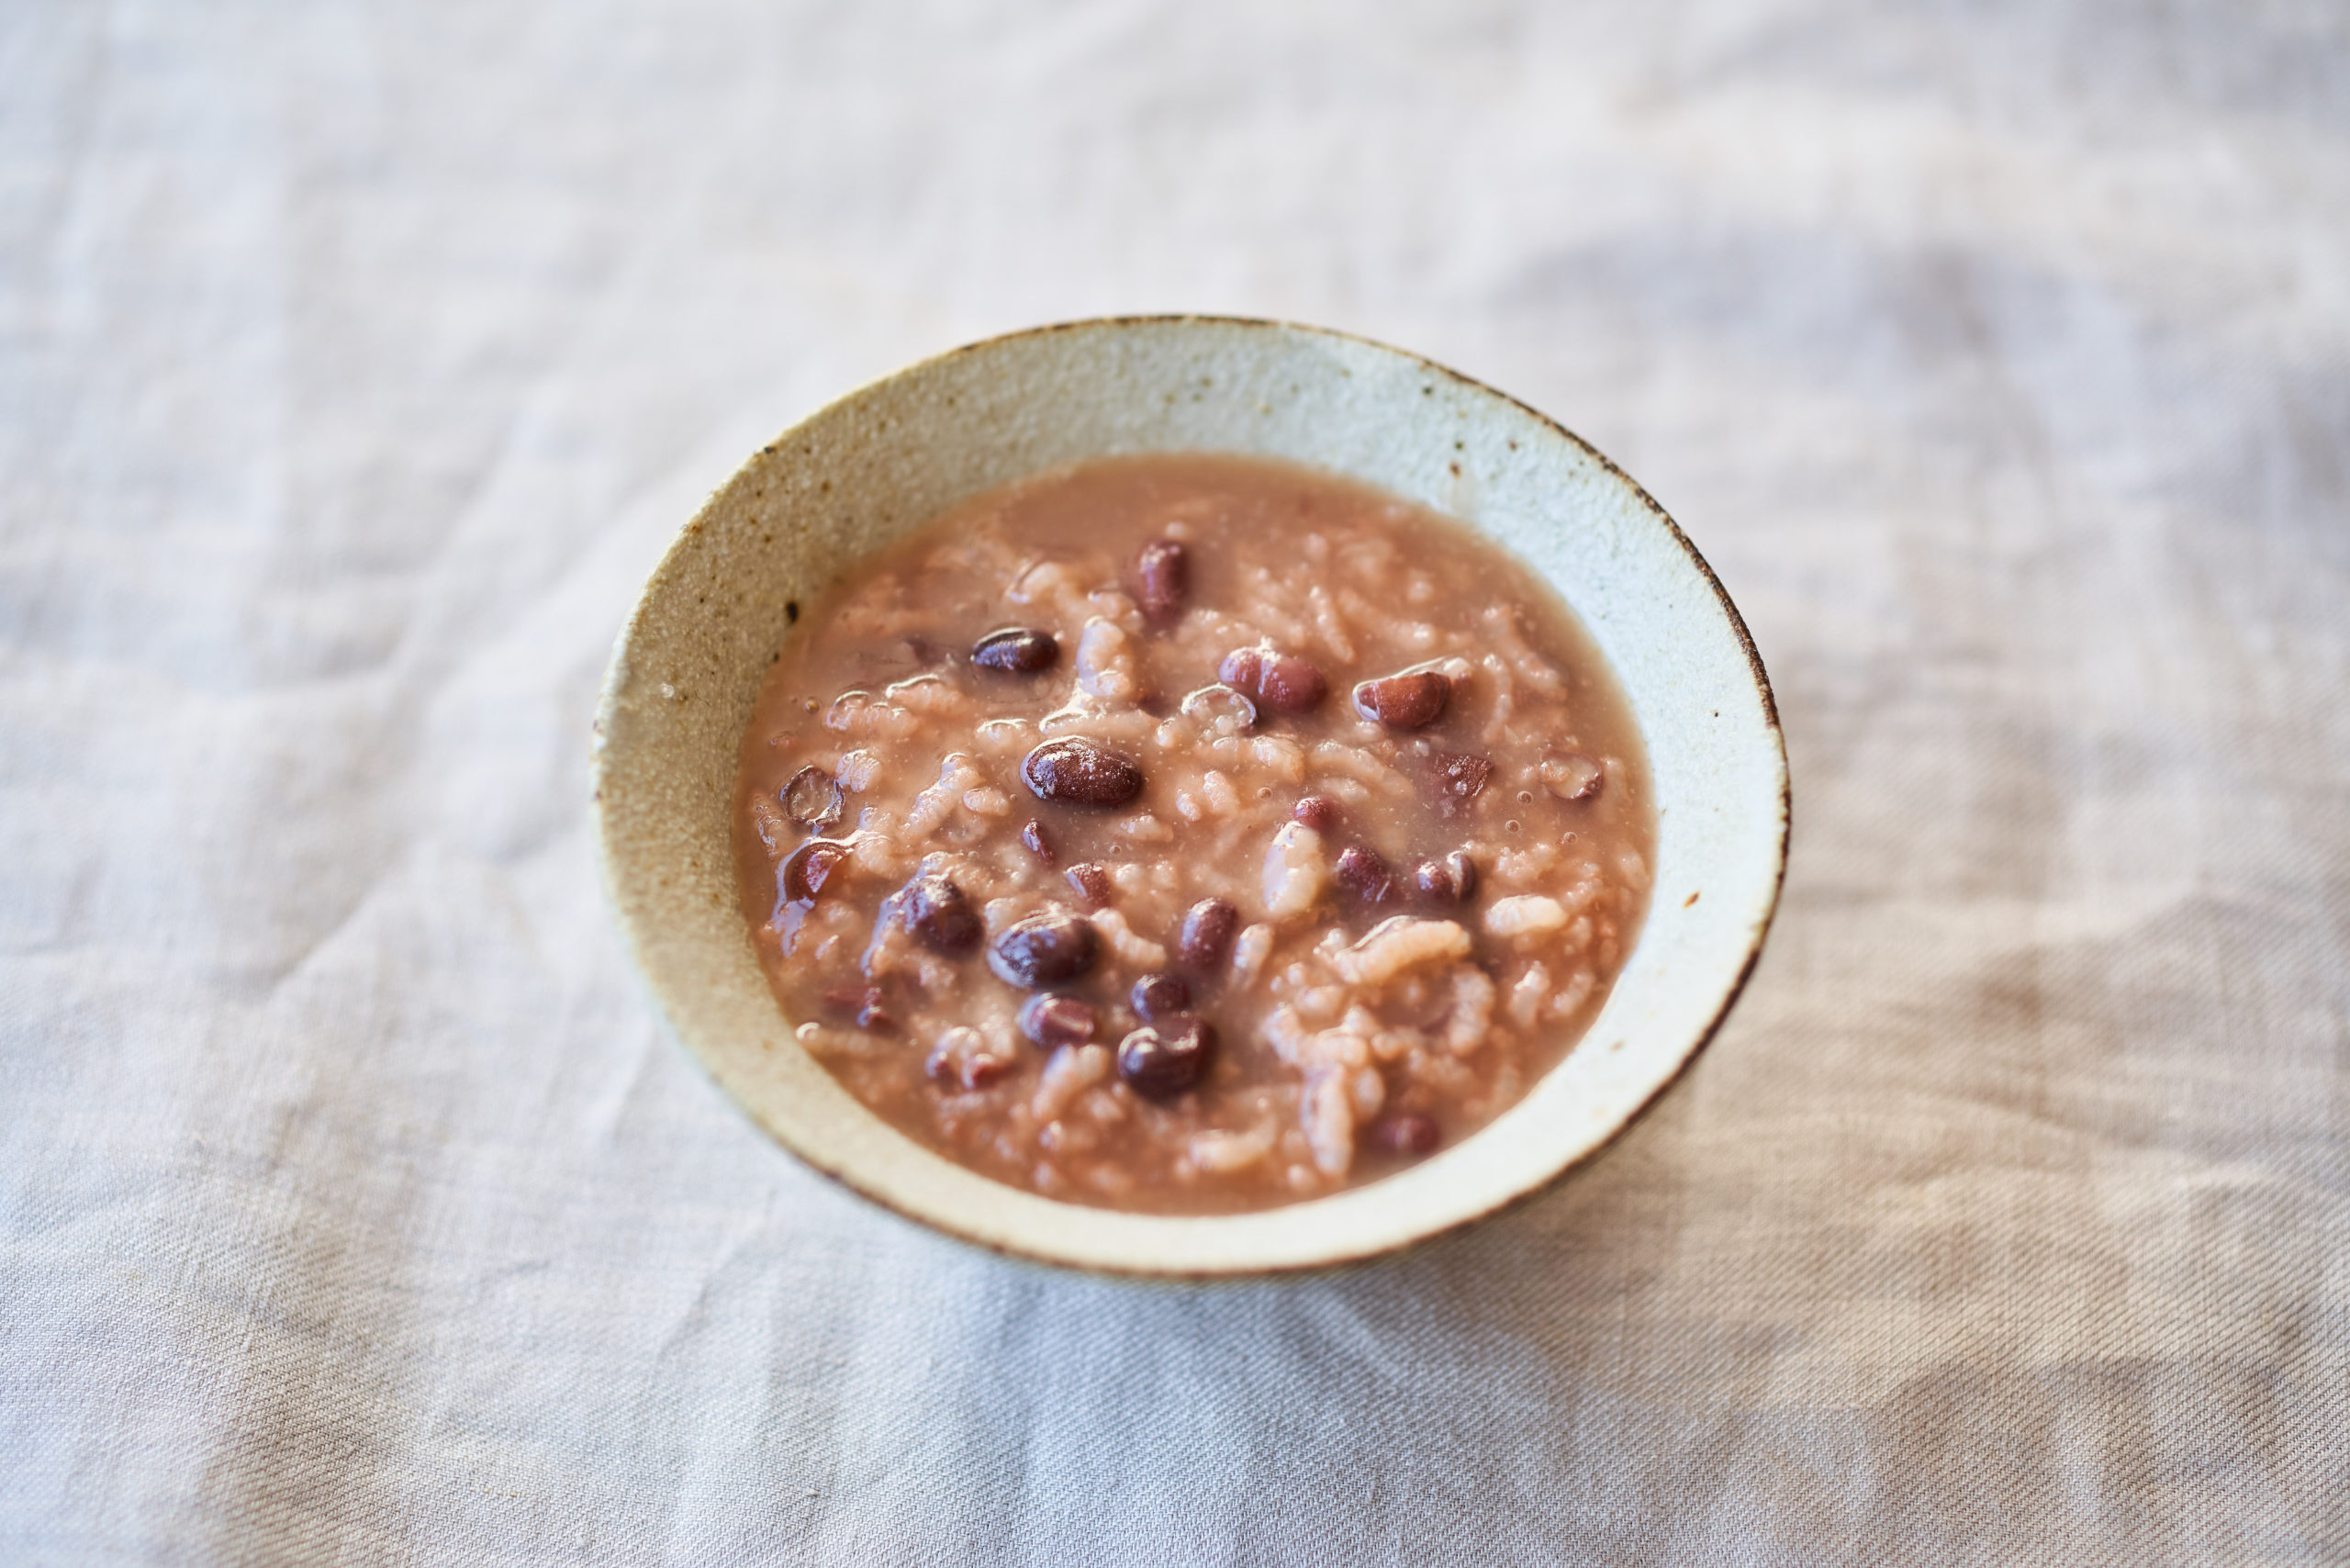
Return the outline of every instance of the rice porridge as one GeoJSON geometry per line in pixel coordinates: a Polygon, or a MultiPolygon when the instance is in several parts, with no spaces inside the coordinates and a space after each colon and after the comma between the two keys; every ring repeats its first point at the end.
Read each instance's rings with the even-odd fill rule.
{"type": "Polygon", "coordinates": [[[1259,460],[1189,454],[1107,459],[1052,472],[968,502],[855,567],[802,610],[759,696],[743,748],[735,830],[743,899],[758,954],[800,1042],[864,1103],[912,1137],[991,1178],[1058,1198],[1141,1212],[1227,1213],[1307,1199],[1391,1173],[1483,1126],[1574,1046],[1606,995],[1645,913],[1655,831],[1639,736],[1609,670],[1557,598],[1509,554],[1425,509],[1329,475],[1259,460]]]}

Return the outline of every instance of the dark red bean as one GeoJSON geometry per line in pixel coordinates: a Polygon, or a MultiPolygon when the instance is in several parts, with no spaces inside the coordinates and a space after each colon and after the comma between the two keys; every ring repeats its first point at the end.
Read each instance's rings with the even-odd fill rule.
{"type": "Polygon", "coordinates": [[[1442,904],[1459,904],[1473,895],[1478,877],[1476,865],[1464,850],[1454,850],[1440,858],[1423,859],[1415,868],[1414,880],[1421,895],[1431,902],[1442,904]]]}
{"type": "Polygon", "coordinates": [[[1056,854],[1041,821],[1031,818],[1023,827],[1019,835],[1021,844],[1045,866],[1049,867],[1056,863],[1056,854]]]}
{"type": "Polygon", "coordinates": [[[1443,675],[1433,670],[1389,677],[1358,684],[1353,690],[1353,703],[1360,715],[1396,729],[1417,730],[1434,722],[1443,712],[1450,697],[1451,682],[1443,675]]]}
{"type": "Polygon", "coordinates": [[[1432,1152],[1441,1141],[1441,1129],[1432,1117],[1415,1113],[1400,1113],[1380,1119],[1371,1129],[1371,1139],[1376,1147],[1398,1156],[1417,1157],[1432,1152]]]}
{"type": "Polygon", "coordinates": [[[1438,753],[1435,756],[1435,787],[1438,813],[1450,820],[1466,814],[1491,776],[1493,766],[1489,759],[1478,755],[1438,753]]]}
{"type": "Polygon", "coordinates": [[[1113,885],[1108,871],[1098,863],[1085,862],[1070,866],[1065,873],[1068,882],[1091,909],[1104,907],[1112,901],[1113,885]]]}
{"type": "Polygon", "coordinates": [[[781,801],[788,815],[801,827],[818,832],[835,823],[844,813],[843,791],[837,780],[826,771],[811,765],[798,771],[781,791],[781,801]]]}
{"type": "Polygon", "coordinates": [[[1393,892],[1393,877],[1376,853],[1361,846],[1352,846],[1342,853],[1334,869],[1335,879],[1361,902],[1375,905],[1386,901],[1393,892]]]}
{"type": "Polygon", "coordinates": [[[1301,798],[1292,811],[1294,821],[1321,834],[1327,834],[1335,831],[1342,822],[1342,812],[1337,803],[1327,796],[1311,795],[1301,798]]]}
{"type": "Polygon", "coordinates": [[[829,1011],[852,1015],[859,1027],[878,1032],[889,1032],[894,1029],[894,1021],[886,1011],[882,991],[878,987],[849,985],[831,988],[823,992],[822,1001],[829,1011]]]}
{"type": "Polygon", "coordinates": [[[1260,681],[1259,700],[1276,712],[1293,714],[1310,711],[1321,703],[1327,692],[1327,680],[1315,665],[1297,655],[1280,655],[1266,666],[1260,681]]]}
{"type": "Polygon", "coordinates": [[[1146,1025],[1128,1034],[1118,1049],[1117,1065],[1121,1078],[1138,1093],[1152,1099],[1170,1097],[1192,1087],[1200,1078],[1214,1053],[1218,1036],[1213,1025],[1203,1021],[1184,1016],[1146,1025]]]}
{"type": "Polygon", "coordinates": [[[973,645],[969,660],[979,667],[1002,673],[1031,675],[1048,669],[1058,659],[1058,644],[1050,633],[1031,628],[1006,627],[984,635],[973,645]]]}
{"type": "Polygon", "coordinates": [[[1555,797],[1572,802],[1589,801],[1599,794],[1605,782],[1605,767],[1595,759],[1582,753],[1545,756],[1539,769],[1546,789],[1555,797]]]}
{"type": "Polygon", "coordinates": [[[996,974],[1009,983],[1031,990],[1071,980],[1091,969],[1100,954],[1100,936],[1090,920],[1064,913],[1042,913],[1021,920],[998,935],[989,948],[989,964],[996,974]]]}
{"type": "Polygon", "coordinates": [[[1262,675],[1267,655],[1263,649],[1252,647],[1231,650],[1219,664],[1218,681],[1255,699],[1260,695],[1262,675]]]}
{"type": "Polygon", "coordinates": [[[1024,1002],[1017,1014],[1018,1026],[1027,1038],[1048,1050],[1066,1045],[1080,1045],[1093,1039],[1099,1017],[1093,1005],[1079,998],[1040,992],[1024,1002]]]}
{"type": "Polygon", "coordinates": [[[1220,680],[1243,691],[1261,707],[1281,713],[1300,713],[1316,707],[1327,693],[1327,681],[1319,669],[1302,656],[1254,647],[1236,650],[1228,654],[1218,668],[1220,680]]]}
{"type": "Polygon", "coordinates": [[[944,876],[929,874],[917,877],[904,889],[903,917],[909,930],[934,950],[948,956],[959,956],[976,948],[985,934],[980,914],[958,886],[944,876]]]}
{"type": "Polygon", "coordinates": [[[1191,1004],[1190,984],[1181,975],[1165,971],[1156,971],[1141,976],[1130,990],[1129,1000],[1136,1013],[1147,1022],[1157,1022],[1188,1012],[1191,1004]]]}
{"type": "Polygon", "coordinates": [[[819,895],[830,877],[851,852],[848,843],[813,838],[795,848],[780,866],[779,888],[787,902],[812,902],[819,895]]]}
{"type": "Polygon", "coordinates": [[[1040,799],[1063,803],[1104,808],[1123,805],[1140,792],[1145,778],[1136,763],[1087,739],[1074,736],[1048,741],[1032,750],[1024,760],[1021,772],[1030,790],[1040,799]]]}
{"type": "Polygon", "coordinates": [[[1188,554],[1182,543],[1160,539],[1144,546],[1137,560],[1138,604],[1147,617],[1154,621],[1168,621],[1180,614],[1188,599],[1190,585],[1188,554]]]}
{"type": "Polygon", "coordinates": [[[1211,970],[1222,962],[1240,925],[1239,913],[1234,904],[1216,897],[1198,902],[1187,912],[1181,934],[1180,946],[1182,962],[1196,971],[1211,970]]]}

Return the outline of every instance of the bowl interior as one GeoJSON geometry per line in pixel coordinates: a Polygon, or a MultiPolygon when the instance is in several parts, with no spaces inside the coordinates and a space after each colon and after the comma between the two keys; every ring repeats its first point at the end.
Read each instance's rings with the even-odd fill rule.
{"type": "Polygon", "coordinates": [[[1479,1216],[1541,1185],[1603,1144],[1641,1110],[1707,1039],[1752,965],[1777,899],[1787,825],[1785,761],[1766,678],[1734,609],[1679,530],[1627,476],[1574,437],[1511,399],[1400,351],[1320,330],[1258,321],[1172,318],[1075,323],[986,342],[929,361],[838,401],[756,454],[687,526],[652,578],[618,645],[599,712],[594,775],[604,875],[628,945],[668,1024],[713,1078],[763,1128],[809,1163],[895,1210],[979,1244],[1053,1262],[1139,1273],[1205,1275],[1318,1266],[1382,1252],[1479,1216]],[[1651,910],[1609,998],[1583,1041],[1518,1104],[1481,1132],[1403,1174],[1334,1196],[1259,1214],[1199,1217],[1141,1216],[1058,1203],[993,1183],[912,1143],[864,1109],[798,1046],[756,962],[736,898],[729,826],[739,745],[760,680],[802,602],[858,557],[966,498],[1049,466],[1114,453],[1215,450],[1288,459],[1359,478],[1436,508],[1501,541],[1555,587],[1613,663],[1648,745],[1660,834],[1651,910]]]}

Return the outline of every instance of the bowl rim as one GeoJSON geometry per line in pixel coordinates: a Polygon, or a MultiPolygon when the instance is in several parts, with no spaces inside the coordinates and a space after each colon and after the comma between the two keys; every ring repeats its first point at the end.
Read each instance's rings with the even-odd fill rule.
{"type": "MultiPolygon", "coordinates": [[[[1141,312],[1080,318],[1043,323],[960,343],[859,384],[806,412],[737,465],[674,533],[641,588],[619,633],[599,693],[593,729],[590,812],[602,890],[639,985],[665,1032],[740,1118],[805,1167],[884,1211],[959,1243],[1024,1264],[1098,1276],[1155,1282],[1204,1283],[1311,1273],[1366,1266],[1457,1234],[1537,1198],[1610,1149],[1680,1081],[1718,1035],[1755,971],[1782,901],[1792,839],[1792,786],[1783,726],[1772,682],[1746,622],[1710,565],[1671,514],[1621,466],[1561,421],[1505,391],[1411,350],[1356,332],[1277,318],[1201,312],[1141,312]],[[1743,957],[1716,1006],[1669,1070],[1603,1134],[1546,1174],[1487,1203],[1404,1237],[1334,1249],[1322,1255],[1232,1266],[1155,1267],[1065,1256],[965,1229],[861,1181],[845,1164],[796,1148],[720,1079],[714,1064],[685,1036],[646,964],[646,951],[621,892],[622,856],[615,848],[604,785],[616,762],[604,742],[624,694],[632,650],[654,610],[655,591],[703,531],[704,521],[754,465],[826,417],[953,362],[1031,340],[1074,333],[1189,326],[1261,330],[1352,344],[1407,362],[1418,370],[1515,411],[1568,444],[1635,499],[1695,568],[1736,641],[1756,695],[1775,774],[1777,834],[1743,957]]],[[[1313,1202],[1270,1210],[1185,1216],[1204,1223],[1312,1205],[1313,1202]]]]}

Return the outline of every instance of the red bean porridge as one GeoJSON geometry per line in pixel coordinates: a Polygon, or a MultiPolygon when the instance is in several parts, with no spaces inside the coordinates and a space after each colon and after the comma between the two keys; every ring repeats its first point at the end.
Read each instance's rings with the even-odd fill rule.
{"type": "Polygon", "coordinates": [[[1655,831],[1639,737],[1610,671],[1558,599],[1510,555],[1430,511],[1336,476],[1250,458],[1158,455],[1098,461],[1046,474],[967,503],[845,574],[800,620],[762,689],[744,744],[735,826],[743,895],[758,953],[799,1040],[857,1098],[906,1134],[989,1177],[1058,1198],[1141,1212],[1206,1213],[1271,1207],[1388,1175],[1490,1122],[1572,1047],[1601,1004],[1645,913],[1655,831]]]}

